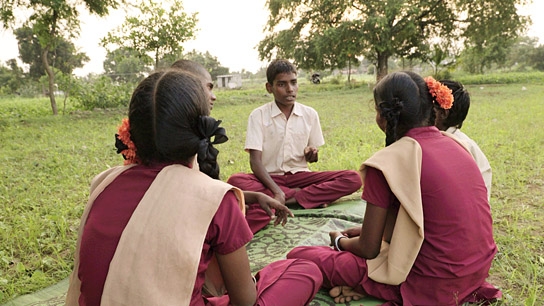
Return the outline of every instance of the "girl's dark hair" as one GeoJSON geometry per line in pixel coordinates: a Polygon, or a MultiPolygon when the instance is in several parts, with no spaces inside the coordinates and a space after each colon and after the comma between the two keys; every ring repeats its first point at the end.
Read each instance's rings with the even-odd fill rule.
{"type": "Polygon", "coordinates": [[[443,121],[444,126],[449,127],[454,127],[461,128],[463,123],[467,116],[470,106],[470,96],[467,90],[463,86],[460,82],[449,80],[440,80],[440,82],[452,90],[454,101],[450,110],[449,109],[448,117],[443,121]]]}
{"type": "Polygon", "coordinates": [[[432,112],[433,106],[432,97],[423,78],[414,72],[406,71],[392,73],[384,77],[375,87],[373,91],[376,109],[380,115],[387,123],[385,131],[386,135],[386,147],[405,135],[410,129],[415,127],[432,125],[429,120],[432,112]]]}
{"type": "Polygon", "coordinates": [[[275,78],[278,74],[285,73],[292,73],[297,74],[297,72],[296,68],[292,63],[287,60],[283,59],[276,59],[270,63],[267,69],[266,74],[267,78],[267,82],[272,85],[275,78]]]}
{"type": "Polygon", "coordinates": [[[129,106],[130,137],[137,148],[137,154],[140,161],[144,164],[149,164],[151,161],[158,160],[158,154],[154,143],[153,112],[152,102],[154,89],[157,81],[164,73],[163,71],[153,73],[139,83],[132,95],[129,106]]]}
{"type": "Polygon", "coordinates": [[[187,164],[192,156],[198,153],[198,161],[202,171],[215,178],[219,178],[219,167],[216,160],[218,151],[213,147],[213,143],[220,143],[227,140],[224,129],[218,127],[220,122],[208,116],[209,112],[208,98],[199,79],[190,73],[173,69],[151,74],[138,85],[132,96],[129,108],[129,116],[131,139],[135,144],[138,157],[143,164],[149,164],[153,162],[166,162],[187,164]],[[211,140],[215,135],[216,141],[211,140]]]}

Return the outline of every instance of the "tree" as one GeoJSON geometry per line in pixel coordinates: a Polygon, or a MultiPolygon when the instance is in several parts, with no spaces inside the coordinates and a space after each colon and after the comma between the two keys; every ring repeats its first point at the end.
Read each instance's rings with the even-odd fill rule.
{"type": "Polygon", "coordinates": [[[200,64],[205,67],[210,74],[212,79],[216,79],[218,75],[222,75],[229,74],[229,68],[221,66],[221,64],[217,58],[218,57],[212,56],[207,50],[205,54],[200,52],[193,50],[184,55],[184,58],[187,59],[192,60],[200,64]]]}
{"type": "Polygon", "coordinates": [[[459,52],[456,47],[452,45],[450,41],[444,40],[432,45],[431,47],[431,51],[429,52],[424,60],[430,64],[433,69],[433,75],[437,78],[448,78],[441,74],[442,69],[447,68],[453,67],[457,64],[456,60],[457,56],[458,58],[459,52]]]}
{"type": "Polygon", "coordinates": [[[532,61],[532,57],[538,48],[539,39],[535,37],[520,36],[513,45],[509,48],[507,56],[504,62],[504,67],[515,70],[519,71],[523,71],[535,66],[535,62],[532,61]]]}
{"type": "Polygon", "coordinates": [[[465,32],[466,41],[464,42],[465,48],[463,56],[466,62],[471,63],[471,72],[478,73],[483,73],[485,68],[490,68],[493,63],[502,64],[507,55],[508,50],[515,42],[517,37],[524,31],[529,20],[528,18],[517,15],[517,9],[515,5],[526,2],[522,0],[496,1],[492,0],[471,2],[467,0],[467,3],[463,3],[463,7],[466,7],[469,14],[466,19],[467,26],[465,32]]]}
{"type": "MultiPolygon", "coordinates": [[[[65,0],[0,0],[0,20],[2,21],[4,28],[15,28],[16,20],[14,12],[18,9],[23,9],[30,12],[29,18],[21,23],[30,28],[37,37],[42,49],[41,58],[45,70],[48,77],[48,83],[49,93],[53,93],[55,89],[55,75],[49,61],[49,56],[50,52],[54,52],[58,46],[62,38],[66,37],[69,39],[79,35],[79,22],[78,18],[79,14],[76,6],[76,2],[65,0]]],[[[118,0],[82,0],[90,12],[102,16],[107,15],[109,8],[116,8],[118,4],[118,0]]],[[[53,114],[57,116],[58,112],[54,94],[49,94],[53,114]]]]}
{"type": "Polygon", "coordinates": [[[364,46],[361,40],[357,38],[358,21],[341,23],[338,27],[325,29],[322,33],[314,33],[312,38],[309,44],[295,50],[295,58],[304,58],[299,67],[307,70],[333,68],[343,69],[348,66],[348,84],[350,81],[351,71],[351,67],[359,65],[359,61],[356,55],[364,46]]]}
{"type": "Polygon", "coordinates": [[[540,45],[534,49],[529,58],[529,62],[533,68],[538,70],[540,71],[544,71],[544,45],[540,45]]]}
{"type": "Polygon", "coordinates": [[[134,83],[140,81],[145,74],[150,70],[145,63],[150,61],[140,57],[138,53],[128,48],[120,48],[110,52],[108,52],[104,61],[103,66],[106,75],[108,75],[113,81],[127,83],[127,82],[134,83]]]}
{"type": "Polygon", "coordinates": [[[24,77],[22,68],[18,66],[16,59],[11,59],[6,62],[7,67],[3,65],[0,65],[0,93],[17,94],[20,87],[24,81],[24,77]]]}
{"type": "Polygon", "coordinates": [[[484,35],[489,35],[498,41],[502,38],[508,40],[521,31],[526,20],[516,13],[515,6],[526,0],[429,0],[425,1],[415,0],[321,0],[311,1],[295,0],[291,1],[269,0],[268,7],[270,14],[266,29],[267,35],[258,45],[261,60],[270,59],[274,56],[293,59],[297,66],[309,68],[330,67],[346,65],[350,63],[347,58],[364,56],[377,66],[377,80],[388,73],[388,59],[392,56],[410,59],[424,59],[431,50],[431,46],[436,39],[466,42],[470,46],[486,48],[488,42],[484,35]],[[279,31],[286,25],[291,27],[279,31]],[[501,35],[508,31],[509,35],[501,35]],[[327,45],[327,41],[334,42],[327,45]]]}
{"type": "Polygon", "coordinates": [[[181,0],[171,0],[169,8],[165,8],[165,2],[156,3],[151,0],[143,0],[138,7],[139,11],[136,16],[127,16],[123,24],[118,28],[101,40],[101,44],[106,48],[113,46],[116,48],[126,48],[134,51],[143,59],[149,58],[150,53],[154,61],[154,67],[158,68],[161,59],[167,55],[172,55],[179,58],[183,52],[183,48],[181,44],[195,37],[197,18],[197,13],[188,14],[183,11],[183,5],[181,0]]]}
{"type": "MultiPolygon", "coordinates": [[[[43,49],[38,37],[34,34],[32,29],[28,27],[22,27],[14,30],[14,34],[18,42],[19,56],[23,63],[29,64],[29,76],[34,80],[38,80],[42,76],[46,74],[42,59],[43,49]]],[[[71,74],[75,68],[83,67],[84,62],[89,61],[89,57],[84,53],[78,52],[74,44],[62,37],[58,37],[57,47],[53,51],[48,53],[50,66],[55,68],[66,74],[71,74]]]]}

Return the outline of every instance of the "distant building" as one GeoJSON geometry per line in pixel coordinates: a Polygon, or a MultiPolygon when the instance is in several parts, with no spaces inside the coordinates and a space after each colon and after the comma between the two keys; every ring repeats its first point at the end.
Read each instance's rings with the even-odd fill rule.
{"type": "Polygon", "coordinates": [[[242,79],[240,74],[236,74],[234,75],[221,75],[217,76],[217,87],[220,88],[227,88],[232,89],[241,88],[242,86],[242,79]]]}

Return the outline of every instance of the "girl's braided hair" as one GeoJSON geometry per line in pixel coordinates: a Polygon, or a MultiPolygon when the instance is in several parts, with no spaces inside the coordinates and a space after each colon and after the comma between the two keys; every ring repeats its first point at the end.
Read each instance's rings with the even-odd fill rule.
{"type": "Polygon", "coordinates": [[[209,107],[208,98],[200,81],[193,74],[176,70],[168,70],[151,74],[138,85],[132,96],[129,108],[130,138],[135,145],[138,159],[142,164],[149,164],[153,162],[164,162],[188,164],[191,158],[198,153],[198,162],[201,171],[214,178],[219,178],[219,166],[216,161],[219,151],[212,146],[228,140],[224,129],[219,126],[220,122],[209,116],[209,107]]]}
{"type": "Polygon", "coordinates": [[[433,107],[432,97],[423,78],[414,72],[406,71],[392,73],[383,78],[375,87],[373,91],[376,109],[380,115],[387,123],[385,131],[386,137],[386,147],[405,135],[410,129],[416,127],[433,125],[429,122],[433,107]]]}

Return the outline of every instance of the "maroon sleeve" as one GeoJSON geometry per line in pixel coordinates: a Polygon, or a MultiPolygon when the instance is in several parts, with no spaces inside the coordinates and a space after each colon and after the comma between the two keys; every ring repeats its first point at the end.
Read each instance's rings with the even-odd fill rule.
{"type": "Polygon", "coordinates": [[[216,213],[211,222],[208,232],[207,237],[209,237],[210,244],[212,249],[219,254],[227,254],[232,252],[247,244],[253,237],[252,233],[239,206],[238,201],[233,191],[229,191],[225,195],[216,213]]]}
{"type": "Polygon", "coordinates": [[[371,204],[387,209],[396,199],[389,186],[382,172],[379,170],[372,167],[367,167],[363,190],[362,199],[371,204]]]}

